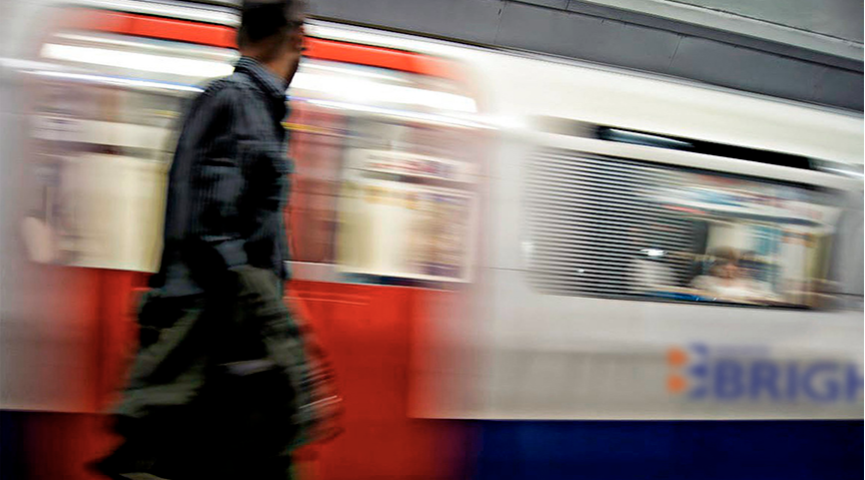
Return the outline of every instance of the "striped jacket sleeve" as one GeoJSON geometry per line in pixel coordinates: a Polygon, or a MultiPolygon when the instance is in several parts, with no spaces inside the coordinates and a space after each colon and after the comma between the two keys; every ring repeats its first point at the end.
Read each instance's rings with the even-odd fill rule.
{"type": "Polygon", "coordinates": [[[211,251],[220,262],[223,270],[247,264],[247,257],[244,249],[245,241],[242,231],[242,216],[239,208],[248,189],[246,158],[241,157],[237,148],[241,127],[242,96],[238,90],[217,82],[203,94],[190,113],[184,133],[185,141],[184,150],[190,158],[184,159],[190,163],[189,180],[189,226],[191,237],[203,243],[202,247],[211,251]]]}

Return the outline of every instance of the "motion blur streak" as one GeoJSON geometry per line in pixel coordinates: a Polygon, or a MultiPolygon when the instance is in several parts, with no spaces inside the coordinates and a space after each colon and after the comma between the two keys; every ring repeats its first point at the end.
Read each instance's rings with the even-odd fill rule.
{"type": "Polygon", "coordinates": [[[114,52],[103,49],[62,45],[48,44],[43,47],[42,56],[47,58],[85,63],[152,72],[191,76],[217,77],[229,75],[234,70],[230,64],[213,62],[199,61],[189,59],[124,52],[114,52]]]}
{"type": "MultiPolygon", "coordinates": [[[[694,478],[710,444],[742,455],[769,447],[805,450],[792,433],[777,433],[768,422],[723,424],[706,420],[862,419],[863,121],[860,115],[559,59],[496,51],[310,19],[308,55],[288,92],[293,186],[287,216],[294,260],[287,298],[316,327],[333,359],[346,400],[346,433],[333,443],[298,453],[301,478],[497,478],[582,472],[609,479],[664,467],[670,478],[694,478]],[[511,468],[521,456],[532,457],[532,469],[511,468]],[[604,438],[624,447],[602,448],[588,439],[604,438]],[[612,427],[585,420],[629,420],[612,427]],[[680,474],[670,472],[669,463],[687,464],[680,474]],[[576,453],[593,461],[569,463],[576,453]]],[[[238,53],[230,47],[238,16],[230,7],[101,0],[61,7],[26,2],[3,21],[0,146],[2,150],[2,286],[0,336],[3,478],[94,479],[82,466],[110,447],[100,414],[115,400],[136,342],[134,305],[159,257],[167,165],[184,105],[211,79],[231,72],[238,53]]],[[[809,424],[805,429],[828,446],[851,437],[845,423],[809,424]]],[[[822,456],[794,455],[787,475],[798,466],[849,460],[850,451],[840,448],[822,456]]]]}

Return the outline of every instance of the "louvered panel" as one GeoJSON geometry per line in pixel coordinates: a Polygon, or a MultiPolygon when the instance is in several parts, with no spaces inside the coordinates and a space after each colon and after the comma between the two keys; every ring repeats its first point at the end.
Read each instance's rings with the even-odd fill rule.
{"type": "MultiPolygon", "coordinates": [[[[569,199],[553,200],[555,199],[539,199],[538,203],[558,204],[558,208],[546,210],[552,212],[566,211],[570,209],[578,208],[580,213],[584,215],[597,215],[602,214],[606,216],[610,216],[622,214],[630,219],[634,219],[632,212],[636,210],[653,210],[651,208],[640,205],[628,205],[616,204],[603,201],[588,202],[569,199]],[[587,206],[592,208],[586,208],[587,206]]],[[[542,185],[533,185],[534,188],[543,189],[542,185]]]]}
{"type": "Polygon", "coordinates": [[[551,237],[555,237],[571,239],[573,235],[562,234],[558,233],[564,228],[586,230],[585,234],[580,237],[609,238],[613,239],[619,236],[626,236],[625,242],[640,243],[662,239],[675,243],[682,239],[681,232],[662,232],[632,231],[634,227],[627,225],[605,225],[601,223],[583,222],[551,221],[547,219],[542,227],[538,227],[536,231],[545,233],[551,237]]]}
{"type": "MultiPolygon", "coordinates": [[[[635,218],[629,215],[622,216],[609,214],[602,212],[586,212],[585,209],[577,207],[572,208],[565,202],[546,202],[535,199],[536,205],[549,205],[556,206],[556,212],[550,213],[546,213],[536,210],[533,215],[540,218],[545,218],[554,221],[565,217],[562,212],[568,212],[566,218],[571,219],[571,223],[579,223],[583,221],[597,222],[601,224],[609,223],[614,224],[626,219],[640,226],[653,225],[652,221],[642,218],[635,218]]],[[[692,229],[688,227],[671,226],[667,226],[672,230],[679,230],[688,232],[692,229]]]]}
{"type": "Polygon", "coordinates": [[[692,225],[688,220],[662,207],[656,199],[661,192],[681,185],[682,175],[670,168],[639,161],[580,155],[574,152],[556,150],[539,153],[531,160],[526,180],[528,226],[531,238],[530,279],[541,289],[550,293],[601,296],[640,295],[638,265],[642,262],[653,262],[653,266],[661,266],[673,282],[682,285],[688,277],[691,261],[685,256],[672,255],[692,251],[692,225]],[[648,257],[647,252],[665,252],[660,258],[648,257]]]}
{"type": "Polygon", "coordinates": [[[538,171],[542,171],[549,174],[554,178],[564,173],[569,174],[578,173],[580,177],[579,181],[583,180],[587,181],[600,180],[602,183],[612,175],[619,178],[625,178],[640,181],[650,181],[659,177],[663,177],[663,175],[658,175],[645,170],[629,171],[624,171],[620,169],[607,169],[599,167],[595,165],[588,165],[583,168],[572,168],[564,164],[556,162],[551,162],[551,166],[547,167],[543,166],[537,166],[538,171]]]}
{"type": "Polygon", "coordinates": [[[645,211],[650,210],[654,210],[654,206],[645,204],[643,198],[632,198],[633,190],[626,190],[618,192],[614,192],[607,190],[602,191],[598,190],[605,188],[601,185],[582,185],[578,183],[567,184],[567,187],[561,186],[553,187],[549,185],[534,185],[535,187],[542,188],[548,191],[548,194],[555,194],[559,199],[565,200],[574,205],[583,205],[595,207],[599,210],[617,211],[617,209],[640,210],[645,211]],[[566,188],[575,189],[586,189],[586,193],[576,194],[568,193],[566,188]]]}
{"type": "MultiPolygon", "coordinates": [[[[581,258],[586,257],[595,258],[596,253],[601,251],[605,256],[629,259],[633,256],[631,254],[619,253],[610,250],[609,246],[598,247],[588,242],[585,242],[579,246],[579,249],[574,249],[573,244],[560,247],[543,246],[544,254],[566,257],[570,257],[581,258]]],[[[670,262],[691,263],[691,258],[679,258],[671,257],[670,262]]],[[[538,262],[537,258],[542,258],[544,255],[536,255],[536,262],[538,262]]]]}

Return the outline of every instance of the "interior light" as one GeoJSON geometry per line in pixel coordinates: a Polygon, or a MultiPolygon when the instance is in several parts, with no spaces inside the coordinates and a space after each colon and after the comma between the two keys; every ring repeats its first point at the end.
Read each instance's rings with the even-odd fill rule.
{"type": "Polygon", "coordinates": [[[645,249],[641,249],[641,253],[643,253],[650,257],[655,258],[664,256],[666,252],[665,251],[661,249],[651,248],[647,248],[645,249]]]}
{"type": "Polygon", "coordinates": [[[334,93],[349,98],[352,102],[363,103],[394,103],[423,106],[436,109],[471,113],[476,112],[476,105],[474,100],[468,97],[450,93],[382,83],[344,76],[321,75],[302,72],[298,72],[292,82],[291,87],[297,89],[334,93]]]}
{"type": "Polygon", "coordinates": [[[202,92],[202,88],[194,86],[155,81],[98,75],[38,70],[36,71],[28,72],[38,76],[76,80],[109,85],[151,88],[190,92],[202,92]]]}
{"type": "MultiPolygon", "coordinates": [[[[450,93],[389,84],[345,76],[325,75],[298,72],[292,83],[292,88],[340,94],[357,103],[395,103],[421,106],[450,111],[471,113],[476,112],[476,105],[474,100],[468,97],[450,93]]],[[[220,77],[230,75],[234,68],[230,63],[224,62],[189,59],[184,58],[90,47],[54,44],[46,44],[42,50],[42,56],[47,58],[136,70],[203,78],[220,77]]]]}
{"type": "Polygon", "coordinates": [[[53,44],[45,44],[42,50],[42,56],[47,58],[143,71],[172,74],[193,77],[218,77],[230,75],[235,69],[230,63],[190,59],[184,58],[123,51],[100,48],[53,44]]]}
{"type": "Polygon", "coordinates": [[[397,117],[414,119],[431,123],[452,126],[485,129],[489,129],[490,127],[481,123],[449,116],[431,114],[386,108],[374,106],[327,100],[311,99],[303,99],[293,96],[290,98],[326,108],[330,108],[370,113],[397,117]]]}

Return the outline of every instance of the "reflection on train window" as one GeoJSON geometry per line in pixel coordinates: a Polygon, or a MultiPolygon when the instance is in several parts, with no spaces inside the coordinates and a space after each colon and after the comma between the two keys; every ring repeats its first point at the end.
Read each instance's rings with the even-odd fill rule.
{"type": "MultiPolygon", "coordinates": [[[[459,160],[458,155],[434,156],[417,153],[424,150],[426,132],[420,129],[423,135],[406,137],[414,147],[399,149],[357,148],[347,153],[343,181],[340,194],[337,252],[335,262],[343,272],[368,276],[439,282],[463,282],[469,280],[474,230],[472,221],[476,211],[476,162],[459,160]]],[[[460,133],[452,131],[446,144],[451,147],[470,144],[468,137],[458,142],[460,133]]]]}
{"type": "Polygon", "coordinates": [[[291,155],[295,163],[290,224],[298,233],[292,235],[292,258],[299,262],[336,264],[342,272],[363,276],[438,281],[465,281],[468,275],[470,227],[469,222],[475,211],[475,183],[477,160],[470,155],[473,144],[478,143],[471,130],[353,115],[348,117],[345,112],[325,109],[306,103],[298,103],[289,121],[292,129],[291,155]]]}
{"type": "Polygon", "coordinates": [[[40,49],[38,59],[47,68],[29,71],[27,81],[33,115],[28,156],[32,173],[24,181],[32,182],[23,201],[28,211],[21,230],[31,258],[39,262],[103,268],[151,271],[156,268],[159,256],[165,185],[174,135],[174,126],[187,99],[212,77],[232,71],[230,61],[238,55],[232,50],[98,32],[62,31],[49,35],[40,49]]]}
{"type": "Polygon", "coordinates": [[[703,171],[686,170],[637,161],[589,156],[576,156],[573,152],[545,151],[531,161],[528,185],[528,216],[531,241],[529,274],[535,286],[551,294],[572,295],[638,297],[684,301],[803,307],[828,306],[835,288],[829,277],[834,234],[843,211],[838,202],[838,195],[805,187],[703,171]]]}
{"type": "MultiPolygon", "coordinates": [[[[369,251],[352,250],[360,263],[342,263],[343,269],[357,274],[445,279],[465,278],[467,249],[451,248],[466,239],[467,234],[429,225],[464,226],[473,207],[469,177],[479,157],[470,117],[477,107],[458,81],[443,77],[316,59],[305,59],[291,85],[292,114],[286,121],[295,166],[290,209],[286,211],[294,261],[327,264],[339,263],[338,245],[351,245],[354,238],[375,232],[389,239],[366,243],[369,251]],[[360,209],[357,219],[342,215],[345,226],[340,237],[340,202],[347,192],[381,190],[386,203],[347,200],[346,207],[360,209]],[[422,261],[399,255],[409,246],[436,259],[422,261]],[[382,205],[402,206],[398,218],[416,218],[398,228],[391,211],[382,205]],[[387,234],[366,227],[388,225],[387,234]],[[415,239],[420,228],[432,233],[415,239]]],[[[60,31],[47,36],[37,58],[51,69],[30,72],[33,118],[30,170],[26,218],[22,230],[31,258],[37,262],[152,272],[158,264],[166,178],[176,133],[175,128],[187,102],[212,78],[232,73],[236,50],[98,32],[60,31]]]]}

